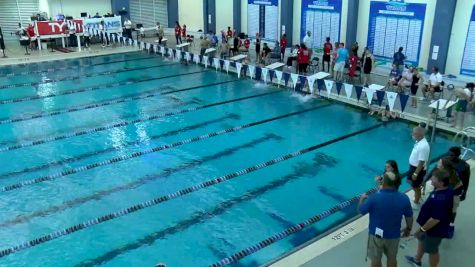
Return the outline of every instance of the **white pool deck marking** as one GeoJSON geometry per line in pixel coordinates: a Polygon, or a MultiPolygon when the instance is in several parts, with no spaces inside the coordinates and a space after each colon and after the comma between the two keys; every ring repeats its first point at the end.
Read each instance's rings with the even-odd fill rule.
{"type": "MultiPolygon", "coordinates": [[[[293,253],[277,261],[265,265],[275,267],[288,267],[292,266],[317,267],[349,266],[356,267],[370,266],[370,262],[365,262],[366,243],[367,231],[370,216],[366,215],[352,222],[316,241],[310,241],[304,244],[293,253]]],[[[463,233],[470,235],[471,241],[475,241],[475,224],[475,209],[470,208],[475,205],[475,182],[475,160],[473,159],[468,162],[471,166],[471,182],[466,200],[462,203],[457,214],[455,238],[451,240],[444,240],[441,246],[441,262],[440,266],[444,266],[444,257],[446,262],[451,262],[450,266],[467,267],[472,265],[466,263],[455,263],[455,260],[467,262],[471,262],[475,261],[475,249],[470,243],[461,245],[464,237],[463,233]],[[458,249],[471,251],[460,256],[458,249]]],[[[398,261],[399,266],[410,266],[405,263],[404,255],[412,255],[415,253],[416,241],[401,239],[401,244],[407,247],[406,249],[399,248],[398,261]]],[[[409,191],[407,194],[411,200],[413,197],[413,192],[409,191]]],[[[417,223],[414,222],[413,228],[417,227],[417,223]]],[[[423,260],[427,261],[427,254],[423,260]]]]}

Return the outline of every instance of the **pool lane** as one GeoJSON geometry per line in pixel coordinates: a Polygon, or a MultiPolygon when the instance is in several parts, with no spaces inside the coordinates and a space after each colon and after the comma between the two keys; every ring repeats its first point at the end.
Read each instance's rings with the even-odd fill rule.
{"type": "Polygon", "coordinates": [[[73,70],[80,70],[85,67],[95,67],[103,65],[109,65],[117,63],[121,63],[133,61],[134,62],[145,60],[149,60],[153,58],[150,54],[146,56],[127,59],[120,59],[112,61],[107,62],[97,63],[86,64],[75,66],[63,66],[54,68],[52,67],[46,69],[30,70],[20,72],[12,73],[0,73],[0,78],[7,77],[13,77],[31,75],[35,75],[40,74],[40,75],[52,73],[60,71],[62,73],[67,73],[73,70]]]}
{"type": "Polygon", "coordinates": [[[66,59],[51,60],[47,61],[30,63],[10,65],[8,66],[3,66],[0,71],[0,75],[8,75],[20,73],[30,71],[39,71],[66,67],[79,66],[85,66],[83,67],[91,66],[97,64],[106,64],[111,61],[124,60],[126,61],[133,60],[140,57],[143,53],[136,51],[131,52],[113,54],[97,55],[85,57],[66,59]]]}

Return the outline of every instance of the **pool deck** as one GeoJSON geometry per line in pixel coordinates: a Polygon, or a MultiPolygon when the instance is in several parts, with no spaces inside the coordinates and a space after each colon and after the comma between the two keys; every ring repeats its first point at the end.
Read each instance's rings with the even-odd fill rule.
{"type": "MultiPolygon", "coordinates": [[[[266,264],[266,266],[277,267],[335,267],[344,266],[359,267],[370,266],[370,261],[365,262],[369,218],[367,214],[337,230],[330,233],[317,241],[310,241],[303,245],[295,251],[274,262],[266,264]]],[[[470,185],[466,200],[461,205],[458,211],[456,221],[456,231],[453,239],[449,240],[444,240],[441,245],[441,261],[439,266],[446,266],[469,267],[475,262],[475,247],[472,245],[475,240],[475,209],[471,208],[475,205],[475,185],[472,181],[470,185]]],[[[416,252],[417,242],[414,238],[401,239],[401,245],[398,255],[398,266],[413,266],[406,262],[404,256],[409,255],[413,256],[416,252]]],[[[475,158],[469,161],[471,167],[471,180],[474,181],[475,177],[475,158]]],[[[423,259],[423,266],[428,266],[428,257],[426,254],[423,259]]],[[[407,194],[412,198],[412,191],[407,194]]],[[[414,223],[414,229],[418,225],[414,223]]],[[[416,219],[417,213],[414,215],[416,219]]]]}
{"type": "MultiPolygon", "coordinates": [[[[310,241],[288,255],[265,265],[276,267],[300,266],[309,267],[317,266],[319,267],[350,266],[354,267],[369,266],[369,262],[365,262],[368,216],[363,216],[351,222],[338,230],[329,233],[317,241],[310,241]]],[[[467,263],[475,261],[475,247],[471,246],[475,239],[475,209],[469,207],[475,206],[475,183],[471,182],[467,200],[462,203],[457,218],[455,237],[451,240],[446,240],[442,243],[441,266],[455,266],[460,267],[473,265],[467,263]]],[[[58,52],[52,53],[48,51],[33,51],[30,56],[24,56],[24,50],[18,46],[7,45],[7,54],[9,58],[0,58],[0,66],[6,65],[37,62],[61,59],[76,58],[137,51],[136,47],[111,47],[103,48],[99,45],[93,45],[91,49],[80,52],[66,53],[58,52]]],[[[418,108],[407,107],[403,118],[415,122],[427,121],[427,116],[431,110],[423,103],[419,102],[418,108]]],[[[414,255],[416,244],[414,238],[400,242],[406,247],[400,249],[398,258],[401,266],[409,266],[404,259],[404,255],[414,255]]],[[[335,100],[366,108],[365,101],[358,101],[344,97],[332,96],[335,100]]],[[[465,126],[475,126],[475,113],[467,112],[465,126]]],[[[444,122],[438,122],[438,128],[453,133],[459,132],[444,122]]],[[[378,84],[385,84],[387,78],[383,75],[373,74],[373,81],[378,84]]],[[[472,174],[472,180],[475,179],[475,160],[471,160],[472,174]]],[[[199,46],[196,42],[191,48],[191,52],[199,52],[199,46]]],[[[169,47],[174,47],[174,38],[169,38],[169,47]]],[[[423,262],[427,267],[427,256],[423,262]]],[[[150,38],[147,42],[154,42],[150,38]]],[[[251,59],[256,57],[251,54],[251,59]]]]}

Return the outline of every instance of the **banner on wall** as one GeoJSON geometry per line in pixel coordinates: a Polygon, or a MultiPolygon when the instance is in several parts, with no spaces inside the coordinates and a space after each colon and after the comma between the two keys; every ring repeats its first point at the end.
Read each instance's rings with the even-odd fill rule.
{"type": "Polygon", "coordinates": [[[475,76],[475,6],[473,6],[470,21],[467,35],[465,45],[462,61],[461,69],[460,74],[466,75],[475,76]]]}
{"type": "Polygon", "coordinates": [[[64,34],[68,32],[68,29],[70,29],[73,23],[77,33],[82,33],[83,31],[83,20],[79,19],[76,20],[54,21],[37,21],[36,24],[36,31],[37,35],[42,36],[55,35],[59,35],[64,34]]]}
{"type": "Polygon", "coordinates": [[[325,40],[328,36],[334,42],[339,41],[340,36],[342,4],[342,0],[302,0],[301,21],[301,41],[309,30],[312,34],[313,40],[313,48],[321,48],[325,42],[325,40]]]}
{"type": "Polygon", "coordinates": [[[406,3],[400,0],[396,1],[392,0],[387,2],[371,1],[370,6],[369,24],[367,44],[370,50],[372,50],[376,58],[392,60],[395,53],[399,47],[403,47],[406,58],[406,62],[417,65],[419,61],[421,43],[422,39],[424,22],[426,10],[426,4],[422,4],[406,3]]]}
{"type": "Polygon", "coordinates": [[[273,41],[278,40],[278,31],[279,27],[278,22],[279,15],[278,8],[278,0],[248,0],[247,11],[247,32],[250,37],[255,37],[256,33],[259,33],[261,38],[273,41]]]}
{"type": "Polygon", "coordinates": [[[86,18],[84,21],[85,27],[88,29],[100,29],[99,24],[100,26],[101,21],[104,21],[105,29],[105,31],[109,33],[113,33],[122,32],[121,16],[115,16],[113,17],[93,18],[86,18]]]}

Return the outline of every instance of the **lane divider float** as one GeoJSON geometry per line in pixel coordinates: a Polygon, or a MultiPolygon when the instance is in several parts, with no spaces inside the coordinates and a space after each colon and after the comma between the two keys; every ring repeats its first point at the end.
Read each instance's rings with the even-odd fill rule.
{"type": "MultiPolygon", "coordinates": [[[[223,183],[238,177],[276,164],[296,157],[310,152],[320,148],[360,134],[380,127],[391,122],[383,122],[349,134],[306,148],[296,151],[262,163],[225,175],[188,187],[172,193],[155,198],[151,200],[136,204],[127,208],[92,219],[61,230],[56,231],[33,240],[27,241],[22,243],[0,251],[0,258],[24,250],[59,238],[99,224],[131,214],[149,207],[153,206],[175,199],[212,186],[223,183]]],[[[188,140],[198,139],[202,137],[196,137],[188,140]]]]}

